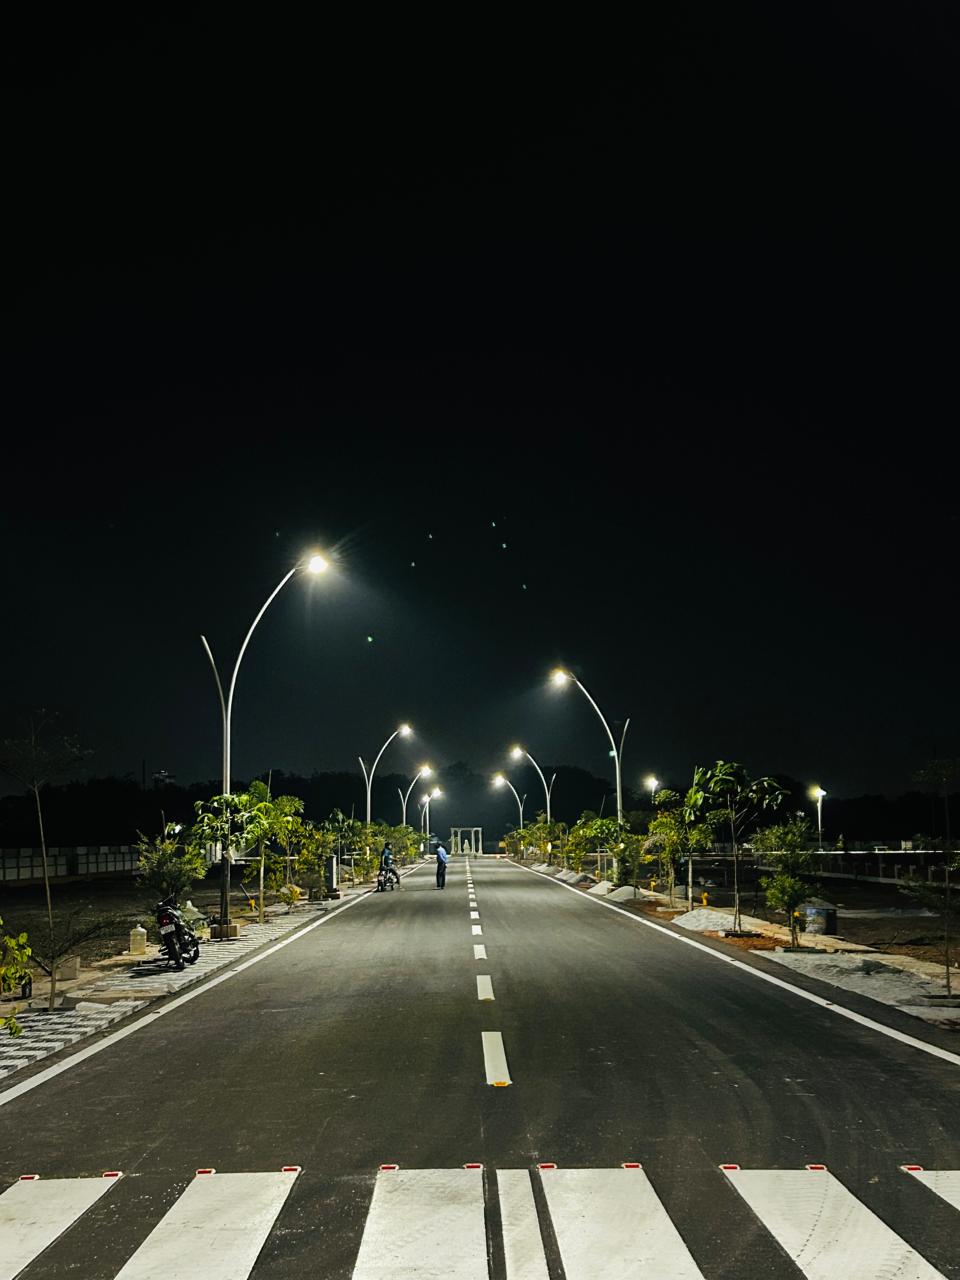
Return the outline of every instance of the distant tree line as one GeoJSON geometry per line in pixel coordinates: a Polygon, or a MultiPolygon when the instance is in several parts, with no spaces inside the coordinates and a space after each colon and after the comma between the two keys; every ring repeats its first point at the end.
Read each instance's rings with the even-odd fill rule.
{"type": "MultiPolygon", "coordinates": [[[[49,844],[55,846],[135,844],[139,832],[158,830],[162,820],[190,824],[195,818],[195,803],[221,791],[219,778],[182,785],[170,783],[144,788],[130,775],[123,777],[98,777],[47,786],[44,813],[49,844]]],[[[842,835],[847,848],[922,839],[926,847],[941,848],[945,832],[943,799],[937,792],[917,789],[895,798],[878,795],[827,799],[824,805],[824,844],[832,849],[842,835]]],[[[491,791],[489,779],[460,761],[440,770],[435,779],[445,796],[431,807],[433,829],[475,823],[484,827],[488,841],[517,825],[514,798],[491,791]]],[[[365,792],[360,772],[315,772],[308,777],[273,770],[271,786],[275,794],[294,795],[304,802],[304,812],[320,821],[336,808],[362,819],[365,814],[365,792]]],[[[554,817],[572,826],[584,811],[615,817],[613,784],[575,766],[556,766],[557,779],[553,791],[554,817]]],[[[36,843],[36,813],[32,796],[20,793],[0,797],[0,848],[33,847],[36,843]]],[[[373,793],[373,817],[391,824],[400,823],[401,811],[398,787],[406,791],[411,778],[397,773],[375,778],[373,793]]],[[[533,770],[516,769],[510,776],[521,795],[527,794],[527,812],[533,817],[543,806],[542,785],[533,770]]],[[[806,807],[806,785],[778,774],[776,779],[790,797],[790,810],[806,807]]],[[[649,797],[627,790],[623,799],[626,811],[649,811],[649,797]]],[[[418,791],[415,787],[408,805],[407,823],[419,828],[418,791]]],[[[663,782],[664,789],[684,791],[682,783],[663,782]]],[[[246,789],[252,780],[235,779],[236,789],[246,789]]]]}

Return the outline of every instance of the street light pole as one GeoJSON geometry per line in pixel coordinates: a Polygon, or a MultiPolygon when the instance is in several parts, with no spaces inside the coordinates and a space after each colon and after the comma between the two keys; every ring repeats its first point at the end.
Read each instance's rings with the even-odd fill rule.
{"type": "Polygon", "coordinates": [[[430,834],[430,805],[431,799],[438,798],[443,794],[439,787],[435,787],[433,791],[424,796],[421,808],[423,817],[425,813],[425,835],[426,843],[429,844],[430,834]]]}
{"type": "Polygon", "coordinates": [[[617,819],[619,827],[623,825],[622,782],[622,754],[626,733],[630,722],[629,717],[624,724],[619,748],[618,748],[609,725],[598,705],[583,684],[569,672],[558,668],[552,673],[551,678],[554,684],[559,686],[571,681],[577,686],[591,704],[601,721],[609,739],[615,764],[617,804],[617,819]]]}
{"type": "Polygon", "coordinates": [[[519,813],[520,831],[523,832],[523,809],[526,798],[526,795],[521,799],[515,788],[503,774],[496,774],[493,780],[494,787],[499,787],[506,785],[511,790],[518,805],[519,813]]]}
{"type": "Polygon", "coordinates": [[[544,774],[534,757],[527,751],[519,746],[515,746],[511,751],[511,757],[516,760],[525,756],[535,768],[543,785],[546,803],[546,819],[548,824],[552,822],[551,813],[551,795],[556,773],[552,775],[549,787],[546,781],[544,774]]]}
{"type": "MultiPolygon", "coordinates": [[[[323,573],[329,566],[325,557],[316,553],[305,561],[299,562],[283,577],[266,600],[251,624],[241,646],[235,662],[226,699],[212,650],[205,636],[200,637],[213,671],[221,707],[222,725],[222,794],[228,797],[231,793],[232,739],[232,707],[240,664],[255,629],[270,605],[285,585],[299,570],[304,569],[313,574],[323,573]]],[[[228,836],[227,847],[221,852],[221,910],[220,914],[221,938],[229,931],[229,899],[231,858],[230,841],[228,836]]],[[[229,833],[229,809],[227,816],[229,833]]]]}
{"type": "Polygon", "coordinates": [[[433,771],[429,765],[424,765],[416,775],[405,793],[398,786],[398,794],[400,795],[402,806],[402,825],[406,826],[406,816],[407,806],[410,794],[418,780],[422,777],[430,777],[433,771]]]}
{"type": "Polygon", "coordinates": [[[372,792],[372,784],[375,770],[385,750],[397,736],[407,737],[413,732],[409,724],[403,724],[385,740],[368,773],[366,765],[362,757],[358,757],[366,784],[366,824],[368,828],[371,824],[372,792]]]}

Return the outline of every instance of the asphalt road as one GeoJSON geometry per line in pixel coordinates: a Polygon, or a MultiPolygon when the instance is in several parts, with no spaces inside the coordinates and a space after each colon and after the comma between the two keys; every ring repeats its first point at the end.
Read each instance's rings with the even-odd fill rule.
{"type": "MultiPolygon", "coordinates": [[[[960,1277],[960,1211],[939,1193],[899,1167],[960,1171],[960,1068],[763,981],[749,970],[784,973],[754,956],[741,969],[507,862],[473,858],[476,905],[469,903],[465,862],[452,861],[445,892],[435,890],[431,868],[409,875],[403,891],[367,897],[261,960],[8,1103],[0,1086],[0,1189],[34,1172],[42,1179],[0,1202],[0,1238],[28,1240],[29,1198],[53,1179],[96,1179],[107,1169],[124,1174],[22,1273],[31,1280],[111,1280],[115,1276],[279,1277],[481,1276],[514,1280],[629,1276],[880,1278],[960,1277]],[[483,1033],[500,1032],[511,1084],[495,1086],[504,1069],[484,1053],[483,1033]],[[129,1261],[161,1220],[157,1264],[129,1261]],[[780,1178],[720,1171],[725,1162],[752,1171],[794,1171],[780,1178]],[[257,1261],[230,1256],[236,1239],[245,1238],[257,1261]],[[229,1181],[224,1174],[275,1174],[274,1179],[229,1181]],[[493,1000],[478,998],[478,977],[489,977],[493,1000]],[[559,1169],[527,1173],[545,1161],[559,1169]]],[[[797,985],[957,1055],[956,1039],[858,997],[800,979],[797,985]]]]}

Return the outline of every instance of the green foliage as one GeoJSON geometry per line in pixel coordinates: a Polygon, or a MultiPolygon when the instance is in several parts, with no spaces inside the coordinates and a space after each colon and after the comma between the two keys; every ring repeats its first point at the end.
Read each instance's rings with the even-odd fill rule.
{"type": "Polygon", "coordinates": [[[804,881],[784,870],[779,870],[772,876],[763,878],[761,882],[765,892],[767,904],[775,910],[783,911],[786,915],[790,926],[791,946],[796,948],[798,941],[796,910],[808,895],[809,889],[804,881]]]}
{"type": "MultiPolygon", "coordinates": [[[[5,934],[0,930],[0,992],[9,993],[24,983],[29,976],[29,961],[32,953],[26,932],[14,936],[5,934]]],[[[21,1034],[22,1030],[14,1015],[0,1016],[0,1030],[4,1030],[13,1037],[21,1034]]],[[[0,916],[0,927],[3,922],[0,916]]]]}
{"type": "Polygon", "coordinates": [[[751,838],[753,850],[764,855],[764,861],[791,876],[797,876],[810,866],[816,851],[811,848],[812,838],[812,827],[808,818],[801,812],[797,812],[791,819],[781,824],[759,829],[751,838]]]}
{"type": "Polygon", "coordinates": [[[521,850],[525,852],[532,849],[541,860],[548,861],[558,856],[567,837],[567,829],[564,823],[556,821],[547,822],[544,813],[540,813],[535,821],[527,824],[521,834],[519,830],[508,833],[506,838],[508,850],[512,856],[522,856],[521,850]]]}
{"type": "Polygon", "coordinates": [[[642,837],[621,827],[615,818],[600,818],[591,811],[585,811],[571,829],[564,845],[565,856],[575,871],[581,871],[586,858],[603,854],[615,861],[621,875],[626,870],[638,865],[638,860],[642,860],[642,837]]]}
{"type": "Polygon", "coordinates": [[[151,838],[140,833],[137,845],[140,855],[137,875],[144,887],[153,892],[159,901],[173,894],[180,896],[196,881],[203,878],[208,870],[203,848],[197,844],[185,843],[181,838],[182,826],[176,823],[166,823],[162,834],[151,838]]]}
{"type": "Polygon", "coordinates": [[[302,895],[302,890],[295,884],[285,884],[279,888],[278,895],[279,899],[287,905],[289,912],[302,895]]]}
{"type": "Polygon", "coordinates": [[[696,767],[693,782],[684,800],[683,809],[688,821],[706,821],[716,825],[718,818],[728,825],[732,844],[734,871],[734,928],[739,931],[741,914],[739,881],[740,853],[740,840],[747,825],[756,821],[760,814],[777,808],[787,792],[771,777],[751,778],[742,764],[719,760],[711,767],[696,767]]]}

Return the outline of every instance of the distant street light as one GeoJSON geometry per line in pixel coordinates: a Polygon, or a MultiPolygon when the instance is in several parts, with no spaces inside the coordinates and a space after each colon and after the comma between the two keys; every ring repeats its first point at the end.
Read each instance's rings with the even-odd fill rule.
{"type": "Polygon", "coordinates": [[[419,770],[405,793],[398,786],[398,794],[400,795],[402,804],[402,825],[406,825],[406,816],[408,800],[411,792],[419,779],[422,777],[429,778],[433,772],[432,767],[425,763],[419,770]]]}
{"type": "Polygon", "coordinates": [[[644,784],[650,793],[651,803],[653,803],[653,798],[655,794],[660,787],[660,782],[655,776],[651,774],[644,779],[644,784]]]}
{"type": "Polygon", "coordinates": [[[442,797],[442,790],[438,787],[434,787],[432,791],[424,795],[420,804],[421,812],[421,829],[427,843],[429,843],[430,835],[430,806],[431,800],[442,797]]]}
{"type": "Polygon", "coordinates": [[[808,793],[810,798],[816,802],[817,810],[818,844],[818,848],[822,851],[822,806],[823,798],[826,796],[827,792],[818,785],[810,788],[808,793]]]}
{"type": "Polygon", "coordinates": [[[397,736],[406,737],[410,736],[413,732],[409,724],[402,724],[386,739],[368,772],[367,767],[362,757],[358,757],[361,765],[366,786],[366,824],[368,828],[371,824],[372,784],[375,770],[385,750],[397,736]]]}
{"type": "Polygon", "coordinates": [[[532,755],[520,746],[514,746],[510,753],[512,759],[519,760],[525,756],[534,767],[539,775],[544,788],[546,804],[546,818],[548,825],[551,821],[551,799],[552,787],[557,773],[554,773],[548,786],[542,770],[532,755]]]}
{"type": "Polygon", "coordinates": [[[557,668],[551,674],[551,680],[555,686],[560,687],[572,682],[579,688],[595,710],[605,729],[612,748],[610,753],[615,762],[617,803],[617,817],[618,825],[623,826],[622,781],[622,753],[626,733],[630,722],[628,718],[624,725],[619,748],[618,748],[609,725],[596,702],[581,682],[569,672],[561,668],[557,668]]]}
{"type": "Polygon", "coordinates": [[[523,832],[523,809],[526,798],[525,794],[522,800],[516,790],[506,777],[501,772],[494,776],[492,781],[495,788],[502,788],[505,784],[514,795],[519,809],[520,831],[523,832]]]}
{"type": "MultiPolygon", "coordinates": [[[[329,566],[328,560],[320,554],[314,554],[307,559],[298,562],[281,580],[268,597],[251,624],[238,653],[233,670],[226,699],[215,660],[205,636],[201,635],[201,640],[210,662],[215,679],[222,713],[222,794],[231,795],[232,709],[237,677],[242,659],[254,631],[269,606],[289,580],[299,571],[304,570],[315,575],[325,572],[329,566]]],[[[221,883],[221,910],[220,914],[221,938],[229,931],[229,902],[231,851],[228,846],[221,855],[222,874],[221,883]]]]}

